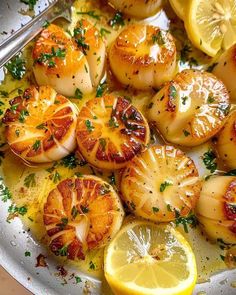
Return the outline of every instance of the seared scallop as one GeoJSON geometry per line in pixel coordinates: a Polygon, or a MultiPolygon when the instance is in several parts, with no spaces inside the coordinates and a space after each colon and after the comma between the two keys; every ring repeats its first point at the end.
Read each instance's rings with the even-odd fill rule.
{"type": "Polygon", "coordinates": [[[50,85],[58,92],[64,95],[73,97],[78,88],[83,94],[91,93],[98,84],[103,74],[105,59],[105,45],[96,28],[86,20],[81,20],[78,23],[74,31],[74,37],[72,38],[65,33],[63,29],[55,25],[51,25],[47,28],[43,30],[33,49],[33,58],[34,62],[33,69],[36,80],[39,85],[50,85]]]}
{"type": "Polygon", "coordinates": [[[171,221],[180,216],[187,216],[195,206],[200,194],[201,184],[197,170],[193,161],[189,158],[181,151],[171,146],[161,146],[157,145],[150,148],[133,159],[126,167],[123,173],[120,185],[121,189],[122,197],[128,207],[135,215],[158,222],[166,222],[171,221]]]}
{"type": "Polygon", "coordinates": [[[61,181],[49,194],[44,207],[44,213],[43,218],[47,233],[49,237],[49,247],[56,255],[67,256],[68,259],[84,259],[87,251],[105,246],[120,228],[122,223],[124,214],[122,205],[116,193],[110,185],[99,178],[94,176],[85,176],[78,178],[71,178],[61,181]]]}
{"type": "Polygon", "coordinates": [[[236,111],[234,111],[229,117],[224,126],[218,135],[217,148],[220,157],[225,163],[229,168],[235,169],[236,167],[236,157],[235,153],[236,149],[236,111]]]}
{"type": "Polygon", "coordinates": [[[164,0],[148,0],[150,1],[144,0],[109,0],[109,3],[117,10],[124,12],[124,13],[134,17],[141,18],[146,18],[153,15],[158,12],[163,4],[164,0]]]}
{"type": "Polygon", "coordinates": [[[229,92],[231,101],[232,103],[236,103],[236,86],[235,82],[236,74],[236,44],[222,54],[216,64],[213,70],[213,72],[217,77],[223,81],[227,88],[229,92]]]}
{"type": "Polygon", "coordinates": [[[105,169],[118,169],[123,167],[137,154],[143,150],[148,142],[149,142],[150,132],[148,124],[142,113],[138,110],[127,100],[114,94],[110,94],[102,97],[89,100],[81,110],[78,117],[77,132],[77,141],[79,150],[82,155],[89,163],[98,168],[105,169]]]}
{"type": "Polygon", "coordinates": [[[123,84],[131,86],[138,89],[146,89],[160,86],[163,83],[173,78],[176,68],[176,47],[172,35],[168,32],[164,31],[157,27],[143,24],[135,24],[129,26],[122,31],[111,46],[109,53],[109,60],[112,71],[116,78],[123,84]]]}
{"type": "Polygon", "coordinates": [[[203,186],[200,198],[197,204],[197,216],[205,231],[213,240],[222,240],[226,243],[230,243],[235,244],[236,242],[236,177],[232,176],[216,176],[218,177],[213,177],[206,181],[203,186]]]}
{"type": "Polygon", "coordinates": [[[42,86],[38,88],[32,87],[26,90],[22,96],[16,97],[10,101],[10,107],[6,112],[3,118],[3,123],[7,124],[5,133],[8,144],[13,152],[26,161],[38,163],[48,162],[58,160],[71,153],[76,148],[76,136],[75,132],[77,121],[77,110],[74,105],[68,99],[61,95],[57,94],[53,88],[46,86],[42,86]]]}
{"type": "Polygon", "coordinates": [[[148,118],[154,124],[164,137],[169,142],[185,146],[195,146],[204,143],[217,133],[221,129],[230,110],[229,95],[227,90],[223,83],[210,73],[193,70],[186,70],[176,75],[173,80],[169,82],[154,96],[149,105],[148,118]]]}

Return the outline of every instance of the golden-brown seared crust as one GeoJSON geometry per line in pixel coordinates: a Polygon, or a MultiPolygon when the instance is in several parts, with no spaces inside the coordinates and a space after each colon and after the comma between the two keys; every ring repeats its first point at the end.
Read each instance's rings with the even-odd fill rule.
{"type": "Polygon", "coordinates": [[[234,169],[236,168],[236,158],[235,154],[236,148],[236,111],[234,111],[229,117],[224,126],[218,135],[217,142],[217,149],[220,157],[229,168],[234,169]]]}
{"type": "Polygon", "coordinates": [[[195,70],[185,70],[180,73],[171,81],[167,83],[156,95],[151,101],[148,113],[148,117],[160,131],[167,141],[177,144],[188,146],[195,146],[205,142],[219,131],[222,127],[229,112],[230,108],[229,95],[227,90],[223,83],[212,74],[195,70]]]}
{"type": "Polygon", "coordinates": [[[123,217],[123,210],[119,198],[111,186],[99,178],[92,176],[84,176],[79,178],[72,178],[61,181],[54,190],[51,191],[44,206],[44,222],[49,238],[50,236],[49,248],[57,255],[65,256],[73,260],[77,258],[84,259],[87,251],[96,248],[104,246],[114,235],[119,229],[122,223],[123,217]]]}
{"type": "Polygon", "coordinates": [[[198,202],[197,209],[197,215],[199,220],[209,237],[215,240],[222,240],[226,243],[236,243],[236,177],[232,176],[217,176],[211,178],[204,183],[200,198],[198,202]]]}
{"type": "Polygon", "coordinates": [[[81,60],[83,56],[83,54],[70,37],[69,38],[63,29],[55,25],[51,24],[47,28],[43,30],[38,40],[36,42],[32,54],[35,65],[43,67],[48,75],[52,74],[65,75],[75,72],[75,67],[80,67],[81,60]],[[53,51],[55,53],[53,57],[47,58],[48,55],[53,55],[53,51]],[[63,53],[58,54],[58,49],[63,53]]]}
{"type": "Polygon", "coordinates": [[[118,169],[125,166],[133,157],[144,149],[146,144],[149,142],[150,133],[148,123],[142,114],[127,100],[114,94],[110,94],[102,97],[93,99],[87,102],[85,106],[81,110],[79,114],[77,128],[77,139],[79,150],[84,158],[91,164],[98,168],[107,169],[118,169]]]}
{"type": "Polygon", "coordinates": [[[189,158],[181,151],[170,146],[161,146],[157,145],[150,148],[132,160],[126,167],[122,175],[121,185],[122,198],[133,213],[138,216],[155,221],[166,222],[173,220],[180,216],[187,216],[196,205],[200,193],[201,185],[197,170],[193,161],[189,158]]]}
{"type": "Polygon", "coordinates": [[[33,86],[24,91],[22,96],[16,97],[10,101],[10,108],[6,110],[6,112],[2,120],[6,127],[5,132],[7,141],[12,151],[25,160],[32,162],[48,162],[62,158],[72,152],[76,144],[75,133],[75,129],[77,121],[77,110],[71,102],[63,96],[58,94],[50,87],[44,86],[37,88],[33,86]]]}
{"type": "Polygon", "coordinates": [[[109,57],[111,68],[113,73],[120,82],[138,89],[146,89],[159,86],[172,78],[175,72],[176,64],[176,47],[173,38],[170,33],[164,31],[157,27],[141,24],[135,24],[129,26],[122,31],[111,46],[109,53],[109,57]]]}

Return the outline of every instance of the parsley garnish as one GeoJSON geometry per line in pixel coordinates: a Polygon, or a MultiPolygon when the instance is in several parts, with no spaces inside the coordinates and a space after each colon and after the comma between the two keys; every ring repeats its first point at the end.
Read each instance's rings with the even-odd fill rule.
{"type": "Polygon", "coordinates": [[[12,198],[12,197],[11,193],[8,188],[8,187],[5,186],[3,182],[3,178],[1,176],[0,179],[0,194],[1,200],[4,202],[8,202],[6,201],[12,198]]]}
{"type": "Polygon", "coordinates": [[[61,231],[62,230],[67,226],[68,222],[68,218],[61,218],[61,222],[57,224],[56,225],[60,227],[61,231]]]}
{"type": "Polygon", "coordinates": [[[172,186],[173,184],[167,181],[163,182],[165,183],[161,183],[160,188],[160,192],[164,192],[164,191],[168,186],[172,186]]]}
{"type": "Polygon", "coordinates": [[[76,284],[83,282],[82,281],[82,280],[79,276],[75,276],[76,284]]]}
{"type": "Polygon", "coordinates": [[[25,176],[24,182],[24,184],[27,188],[31,187],[35,187],[36,185],[35,177],[35,173],[33,173],[29,174],[26,178],[25,176]]]}
{"type": "Polygon", "coordinates": [[[214,68],[218,65],[218,63],[214,63],[208,67],[207,70],[208,72],[212,72],[214,68]]]}
{"type": "Polygon", "coordinates": [[[88,131],[91,132],[93,131],[94,127],[93,128],[92,124],[90,120],[85,120],[85,124],[88,131]]]}
{"type": "Polygon", "coordinates": [[[216,168],[217,170],[217,165],[216,158],[217,158],[214,152],[210,149],[208,152],[204,153],[203,158],[203,162],[208,170],[210,170],[211,173],[215,172],[216,168]]]}
{"type": "Polygon", "coordinates": [[[13,78],[19,80],[23,77],[26,71],[25,62],[23,59],[18,56],[16,56],[10,60],[5,66],[13,78]]]}
{"type": "MultiPolygon", "coordinates": [[[[7,91],[1,90],[0,91],[0,95],[3,97],[8,98],[9,94],[7,91]]],[[[5,104],[2,102],[1,102],[1,103],[5,104]]]]}
{"type": "Polygon", "coordinates": [[[25,121],[25,117],[28,116],[29,116],[29,112],[28,111],[23,109],[23,110],[20,111],[19,120],[19,122],[24,123],[25,121]]]}
{"type": "Polygon", "coordinates": [[[182,49],[181,48],[180,55],[180,60],[181,64],[186,63],[189,56],[189,53],[192,52],[191,46],[190,46],[187,44],[186,43],[182,49]]]}
{"type": "Polygon", "coordinates": [[[183,225],[184,229],[185,232],[188,233],[188,225],[190,225],[192,227],[196,227],[198,223],[198,221],[195,215],[193,214],[190,215],[186,217],[178,217],[175,221],[175,222],[178,227],[181,223],[183,225]]]}
{"type": "Polygon", "coordinates": [[[53,173],[51,177],[51,178],[53,181],[53,183],[56,183],[61,180],[61,175],[57,172],[59,171],[55,171],[54,175],[53,173]]]}
{"type": "Polygon", "coordinates": [[[54,59],[57,58],[59,58],[64,59],[66,54],[66,50],[65,49],[57,48],[56,51],[54,47],[52,47],[51,52],[52,53],[41,53],[40,57],[34,61],[40,63],[44,63],[48,62],[48,67],[51,68],[55,67],[56,64],[54,59]]]}
{"type": "Polygon", "coordinates": [[[104,93],[107,89],[107,83],[106,81],[102,83],[101,83],[97,86],[96,93],[96,97],[102,97],[104,93]]]}
{"type": "Polygon", "coordinates": [[[169,96],[171,99],[175,99],[177,96],[177,91],[174,85],[171,85],[169,88],[169,96]]]}
{"type": "Polygon", "coordinates": [[[25,252],[25,257],[30,257],[31,255],[32,254],[28,251],[25,252]]]}
{"type": "Polygon", "coordinates": [[[233,170],[232,170],[226,173],[225,175],[230,176],[236,176],[236,169],[235,169],[233,170]]]}
{"type": "Polygon", "coordinates": [[[95,270],[96,268],[95,262],[94,264],[91,260],[89,263],[89,267],[91,270],[95,270]]]}
{"type": "Polygon", "coordinates": [[[119,128],[119,123],[117,121],[116,117],[111,117],[111,119],[109,121],[109,127],[114,128],[119,128]]]}
{"type": "Polygon", "coordinates": [[[186,131],[188,130],[183,130],[184,136],[187,137],[190,135],[190,132],[186,131]]]}
{"type": "Polygon", "coordinates": [[[62,248],[58,250],[58,254],[61,256],[67,256],[68,246],[63,246],[62,248]]]}
{"type": "Polygon", "coordinates": [[[111,34],[111,31],[108,30],[104,28],[101,28],[100,31],[100,35],[103,37],[105,37],[106,34],[111,34]]]}
{"type": "Polygon", "coordinates": [[[82,205],[80,207],[82,212],[84,213],[88,213],[89,212],[89,208],[82,205]]]}
{"type": "Polygon", "coordinates": [[[164,45],[165,43],[165,41],[162,34],[161,30],[156,33],[157,34],[152,35],[152,41],[155,45],[157,43],[159,45],[164,45]]]}
{"type": "Polygon", "coordinates": [[[106,195],[106,194],[110,193],[110,186],[106,184],[105,184],[101,186],[100,189],[100,194],[102,195],[106,195]]]}
{"type": "Polygon", "coordinates": [[[81,20],[79,23],[79,27],[75,28],[73,34],[74,32],[73,36],[78,47],[81,48],[85,56],[86,54],[87,56],[86,50],[89,50],[89,46],[86,42],[85,44],[85,28],[83,28],[83,24],[81,20]]]}
{"type": "Polygon", "coordinates": [[[78,162],[75,156],[75,154],[71,154],[67,156],[62,159],[60,163],[62,165],[65,167],[70,168],[68,169],[73,169],[77,167],[78,162]]]}
{"type": "Polygon", "coordinates": [[[82,12],[77,12],[78,15],[87,15],[97,20],[100,20],[101,16],[97,14],[96,13],[94,10],[90,10],[92,11],[82,12]]]}
{"type": "Polygon", "coordinates": [[[183,96],[185,97],[181,97],[182,103],[184,105],[186,105],[186,102],[188,98],[187,96],[183,96]]]}
{"type": "Polygon", "coordinates": [[[47,129],[46,126],[46,125],[47,124],[43,123],[35,127],[38,129],[47,129]]]}
{"type": "Polygon", "coordinates": [[[113,185],[117,184],[116,183],[116,181],[114,173],[112,172],[113,173],[109,176],[107,177],[110,179],[109,183],[113,185]]]}
{"type": "Polygon", "coordinates": [[[76,207],[74,206],[73,206],[71,211],[71,215],[73,218],[74,220],[78,214],[78,211],[76,207]]]}
{"type": "Polygon", "coordinates": [[[75,98],[80,99],[84,98],[83,97],[83,94],[79,88],[77,88],[75,92],[75,98]]]}
{"type": "Polygon", "coordinates": [[[12,204],[12,205],[9,206],[8,211],[9,213],[14,214],[19,214],[23,216],[27,213],[27,208],[25,206],[19,207],[16,206],[12,204]]]}
{"type": "Polygon", "coordinates": [[[155,213],[159,212],[159,208],[155,207],[152,207],[153,213],[155,213]]]}
{"type": "Polygon", "coordinates": [[[112,27],[115,28],[113,27],[119,26],[123,26],[125,25],[122,13],[118,12],[116,12],[113,18],[109,20],[108,24],[112,27]]]}
{"type": "Polygon", "coordinates": [[[214,98],[210,93],[207,100],[207,103],[211,104],[212,103],[216,100],[214,98]]]}
{"type": "Polygon", "coordinates": [[[33,150],[36,151],[40,148],[40,142],[41,144],[40,140],[36,140],[34,144],[32,146],[33,150]]]}
{"type": "Polygon", "coordinates": [[[29,10],[34,10],[34,6],[36,5],[37,1],[38,0],[21,0],[19,1],[29,6],[29,10]]]}
{"type": "Polygon", "coordinates": [[[105,151],[106,149],[106,139],[102,138],[101,139],[100,137],[99,142],[102,148],[102,151],[105,151]]]}

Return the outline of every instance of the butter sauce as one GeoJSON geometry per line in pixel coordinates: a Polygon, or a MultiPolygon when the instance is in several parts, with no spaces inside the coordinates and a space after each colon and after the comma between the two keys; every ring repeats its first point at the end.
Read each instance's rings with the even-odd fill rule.
{"type": "MultiPolygon", "coordinates": [[[[36,240],[46,245],[47,239],[42,217],[43,208],[45,200],[50,190],[54,188],[60,180],[73,176],[75,173],[86,174],[95,174],[105,179],[113,185],[115,181],[113,172],[105,173],[91,168],[86,164],[80,163],[73,167],[68,167],[61,161],[43,166],[32,166],[26,165],[22,162],[7,147],[4,136],[4,127],[1,123],[0,130],[0,142],[1,150],[5,151],[4,159],[2,159],[1,169],[4,177],[5,182],[12,194],[14,203],[19,207],[24,206],[27,208],[27,212],[24,216],[20,216],[26,228],[30,229],[33,236],[36,240]],[[28,188],[25,184],[26,177],[32,174],[34,175],[35,184],[31,184],[28,188]]],[[[178,51],[178,66],[176,72],[186,68],[206,69],[215,62],[199,51],[193,48],[188,40],[182,23],[174,14],[167,3],[163,10],[152,17],[143,21],[143,22],[158,26],[163,29],[170,31],[176,39],[176,44],[178,51]]],[[[107,43],[107,48],[124,27],[116,27],[112,28],[108,23],[114,17],[115,11],[103,1],[86,0],[79,0],[74,3],[72,10],[72,23],[68,26],[63,22],[58,21],[56,22],[72,32],[78,20],[84,17],[89,19],[102,32],[107,43]],[[88,11],[93,11],[97,18],[87,15],[88,11]],[[79,14],[76,12],[82,12],[85,14],[79,14]]],[[[189,241],[192,246],[197,259],[198,271],[198,282],[203,282],[209,280],[211,274],[227,268],[220,255],[225,255],[225,251],[220,249],[219,245],[209,242],[207,238],[201,231],[199,227],[191,229],[189,226],[189,234],[185,233],[182,226],[178,226],[189,241]]],[[[8,97],[1,97],[1,101],[5,104],[0,107],[3,112],[9,107],[8,101],[19,94],[19,89],[23,90],[28,87],[31,83],[36,84],[32,72],[32,59],[31,55],[32,47],[32,42],[24,49],[23,56],[27,62],[27,72],[22,80],[14,80],[7,72],[0,88],[1,91],[5,91],[9,93],[8,97]]],[[[113,77],[107,65],[107,70],[103,81],[106,80],[109,91],[114,91],[131,99],[133,104],[145,114],[148,108],[150,98],[155,94],[154,90],[143,92],[130,89],[124,89],[113,77]]],[[[102,279],[103,273],[103,250],[97,250],[88,254],[85,261],[69,262],[62,258],[56,258],[60,263],[64,262],[69,265],[72,264],[84,272],[102,279]],[[91,260],[95,266],[95,270],[91,269],[91,260]]],[[[194,160],[202,176],[209,174],[206,169],[202,161],[202,156],[211,146],[210,142],[199,147],[188,149],[184,149],[194,160]]],[[[89,95],[84,96],[82,100],[72,99],[79,109],[89,99],[96,96],[95,92],[89,95]]],[[[124,17],[125,25],[137,22],[139,21],[128,17],[124,17]]],[[[154,135],[154,140],[162,141],[159,135],[154,135]]]]}

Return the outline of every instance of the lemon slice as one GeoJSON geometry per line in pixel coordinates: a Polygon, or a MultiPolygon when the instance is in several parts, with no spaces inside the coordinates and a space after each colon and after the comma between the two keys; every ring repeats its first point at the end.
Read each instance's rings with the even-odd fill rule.
{"type": "Polygon", "coordinates": [[[185,17],[186,7],[189,2],[189,0],[169,0],[170,3],[173,9],[177,15],[180,19],[184,20],[185,17]]]}
{"type": "Polygon", "coordinates": [[[232,46],[236,41],[236,1],[234,0],[224,1],[226,0],[191,0],[189,4],[188,11],[185,21],[186,29],[189,37],[193,44],[204,52],[212,57],[216,55],[218,51],[222,48],[226,50],[232,46]]]}
{"type": "Polygon", "coordinates": [[[172,227],[167,225],[158,225],[142,221],[135,221],[124,226],[105,250],[105,265],[104,263],[105,276],[110,286],[115,294],[124,295],[128,294],[143,295],[164,295],[191,294],[196,282],[197,275],[195,257],[188,243],[182,235],[172,227]]]}

